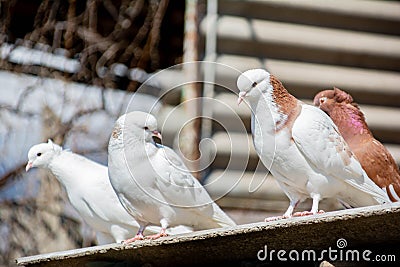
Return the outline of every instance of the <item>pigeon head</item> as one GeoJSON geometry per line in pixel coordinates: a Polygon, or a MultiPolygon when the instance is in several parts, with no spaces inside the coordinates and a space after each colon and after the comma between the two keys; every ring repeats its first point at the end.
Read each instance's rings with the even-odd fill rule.
{"type": "Polygon", "coordinates": [[[114,128],[114,133],[116,129],[124,129],[126,136],[128,137],[132,135],[137,139],[146,141],[147,142],[154,142],[153,137],[158,137],[156,138],[162,139],[161,134],[157,130],[157,121],[155,117],[151,114],[144,112],[138,111],[134,111],[123,115],[118,119],[114,128]]]}
{"type": "Polygon", "coordinates": [[[253,99],[258,99],[262,93],[268,90],[273,90],[270,80],[270,74],[266,70],[262,69],[252,69],[248,70],[240,75],[237,80],[237,86],[239,90],[238,105],[247,97],[250,101],[253,99]]]}
{"type": "Polygon", "coordinates": [[[26,171],[28,171],[32,168],[36,167],[43,168],[47,167],[48,165],[51,161],[54,155],[55,155],[62,151],[62,149],[59,145],[55,144],[54,144],[49,138],[48,143],[42,143],[35,145],[31,147],[28,153],[28,162],[26,166],[26,171]]]}
{"type": "Polygon", "coordinates": [[[353,99],[349,94],[344,91],[343,91],[338,88],[334,87],[334,89],[330,90],[325,90],[320,92],[315,96],[313,101],[314,105],[319,107],[321,109],[329,114],[332,110],[338,103],[351,104],[353,105],[353,99]]]}

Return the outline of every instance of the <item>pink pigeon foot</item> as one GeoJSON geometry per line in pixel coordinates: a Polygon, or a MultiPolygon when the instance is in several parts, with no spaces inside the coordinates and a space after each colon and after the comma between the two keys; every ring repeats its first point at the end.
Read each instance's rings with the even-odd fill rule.
{"type": "Polygon", "coordinates": [[[125,240],[121,243],[125,244],[129,244],[138,240],[143,240],[144,238],[145,237],[141,234],[137,234],[135,237],[125,240]]]}
{"type": "Polygon", "coordinates": [[[154,240],[159,238],[162,237],[168,236],[168,235],[163,228],[160,233],[152,235],[145,237],[148,239],[154,240]]]}
{"type": "MultiPolygon", "coordinates": [[[[314,214],[310,211],[304,211],[302,212],[297,212],[292,215],[293,217],[297,217],[306,216],[312,215],[314,214]]],[[[322,214],[326,212],[322,210],[321,210],[316,213],[318,214],[322,214]]]]}

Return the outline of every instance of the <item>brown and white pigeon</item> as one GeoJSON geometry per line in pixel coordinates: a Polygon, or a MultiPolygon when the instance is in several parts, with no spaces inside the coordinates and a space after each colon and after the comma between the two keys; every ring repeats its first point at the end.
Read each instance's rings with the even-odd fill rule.
{"type": "Polygon", "coordinates": [[[321,91],[314,98],[313,104],[328,114],[337,126],[340,132],[352,151],[354,153],[369,177],[380,187],[386,191],[392,201],[400,201],[400,171],[394,159],[390,153],[379,141],[375,139],[367,124],[363,113],[353,99],[351,95],[335,87],[334,89],[321,91]]]}
{"type": "Polygon", "coordinates": [[[263,69],[251,69],[238,76],[237,85],[240,91],[238,101],[238,105],[245,99],[250,105],[252,113],[251,126],[254,146],[264,165],[268,168],[290,200],[290,205],[282,218],[291,217],[296,206],[300,202],[308,198],[312,198],[312,207],[310,212],[304,212],[299,215],[317,214],[319,201],[325,198],[337,198],[346,208],[382,204],[390,201],[386,193],[375,184],[367,175],[349,148],[333,122],[326,113],[314,106],[303,103],[289,93],[278,79],[263,69]]]}
{"type": "Polygon", "coordinates": [[[110,181],[119,199],[130,215],[139,223],[140,227],[136,236],[124,242],[128,243],[144,238],[143,231],[149,225],[161,225],[161,233],[148,237],[153,239],[165,236],[165,232],[168,227],[180,225],[191,227],[195,230],[199,230],[231,226],[236,225],[211,198],[204,187],[200,183],[188,170],[179,156],[170,148],[154,142],[153,137],[155,136],[161,139],[161,135],[157,130],[157,122],[155,117],[148,113],[136,111],[122,115],[116,122],[111,135],[108,148],[108,161],[110,181]]]}

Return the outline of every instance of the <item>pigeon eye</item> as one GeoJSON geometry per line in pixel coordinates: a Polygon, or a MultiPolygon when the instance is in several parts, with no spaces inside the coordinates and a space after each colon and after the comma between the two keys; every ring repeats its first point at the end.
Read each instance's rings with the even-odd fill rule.
{"type": "Polygon", "coordinates": [[[146,126],[142,128],[145,130],[149,130],[150,129],[146,126]]]}
{"type": "Polygon", "coordinates": [[[253,82],[252,86],[253,88],[257,86],[257,82],[253,82]]]}
{"type": "Polygon", "coordinates": [[[37,155],[38,157],[42,155],[43,154],[39,152],[38,154],[37,152],[37,155]]]}

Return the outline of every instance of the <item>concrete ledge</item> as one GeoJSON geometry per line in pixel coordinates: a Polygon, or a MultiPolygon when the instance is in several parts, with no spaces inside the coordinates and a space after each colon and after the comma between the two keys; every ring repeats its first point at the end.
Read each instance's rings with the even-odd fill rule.
{"type": "MultiPolygon", "coordinates": [[[[267,223],[258,223],[242,225],[235,227],[209,230],[174,236],[167,237],[152,241],[148,240],[136,242],[132,245],[113,244],[52,253],[16,259],[18,265],[35,266],[130,266],[149,264],[148,266],[178,266],[220,264],[230,264],[230,266],[242,266],[247,263],[254,264],[262,264],[257,259],[257,253],[267,245],[269,250],[297,250],[312,249],[319,251],[330,248],[337,249],[336,241],[340,238],[344,238],[347,242],[345,249],[368,249],[372,251],[392,248],[399,251],[400,243],[400,230],[399,226],[400,214],[400,203],[329,212],[321,215],[288,219],[267,223]]],[[[396,255],[397,260],[400,260],[400,255],[396,255]]]]}

